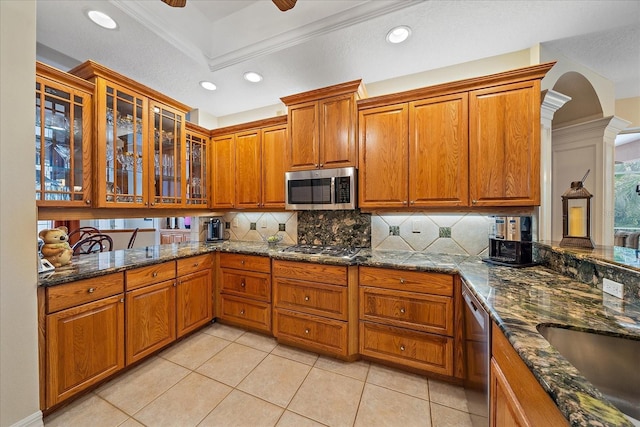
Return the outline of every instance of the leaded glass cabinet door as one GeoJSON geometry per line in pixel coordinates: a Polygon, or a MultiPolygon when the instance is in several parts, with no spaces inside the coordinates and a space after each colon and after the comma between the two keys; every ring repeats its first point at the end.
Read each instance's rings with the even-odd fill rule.
{"type": "Polygon", "coordinates": [[[86,206],[91,204],[91,153],[90,149],[91,127],[92,95],[49,79],[37,75],[36,79],[35,114],[35,135],[36,161],[35,165],[36,183],[36,198],[38,206],[86,206]]]}
{"type": "Polygon", "coordinates": [[[153,120],[153,152],[150,159],[153,163],[152,171],[153,175],[150,181],[152,198],[151,207],[178,207],[184,205],[185,197],[185,183],[183,178],[185,169],[185,141],[184,128],[185,116],[182,112],[159,103],[150,102],[153,120]]]}
{"type": "Polygon", "coordinates": [[[99,104],[98,133],[98,161],[100,165],[98,180],[98,205],[102,207],[148,207],[147,184],[147,172],[145,163],[147,147],[147,99],[130,90],[102,79],[97,79],[99,104]]]}
{"type": "Polygon", "coordinates": [[[208,137],[199,133],[192,132],[187,129],[186,134],[186,188],[187,204],[191,207],[207,207],[208,203],[207,194],[208,196],[207,185],[207,147],[208,137]]]}

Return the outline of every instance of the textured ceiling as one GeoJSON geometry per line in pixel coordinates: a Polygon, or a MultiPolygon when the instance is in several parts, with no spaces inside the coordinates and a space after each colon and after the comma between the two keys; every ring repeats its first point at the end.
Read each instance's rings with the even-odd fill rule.
{"type": "Polygon", "coordinates": [[[37,0],[37,25],[38,59],[66,70],[87,59],[92,59],[182,102],[218,117],[276,104],[282,96],[359,78],[366,84],[529,48],[539,42],[592,69],[615,83],[617,98],[640,96],[640,1],[477,1],[363,0],[341,1],[299,0],[293,10],[282,13],[269,1],[188,0],[185,9],[170,8],[159,0],[37,0]],[[118,22],[118,29],[112,32],[95,26],[84,15],[90,8],[106,12],[118,22]],[[412,27],[412,37],[404,44],[393,46],[383,41],[387,30],[400,23],[412,27]],[[242,74],[250,69],[264,74],[264,81],[257,85],[243,81],[242,74]],[[209,79],[219,87],[215,92],[205,92],[197,83],[209,79]]]}

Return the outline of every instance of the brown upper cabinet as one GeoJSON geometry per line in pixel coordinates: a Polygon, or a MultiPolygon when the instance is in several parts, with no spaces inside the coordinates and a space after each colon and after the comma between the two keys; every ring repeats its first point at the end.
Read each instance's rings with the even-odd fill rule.
{"type": "Polygon", "coordinates": [[[486,76],[358,101],[359,115],[359,206],[366,209],[390,208],[489,207],[524,207],[540,205],[540,81],[552,66],[552,62],[486,76]]]}
{"type": "Polygon", "coordinates": [[[288,107],[288,126],[289,130],[288,149],[288,165],[287,170],[309,170],[323,168],[335,168],[353,166],[357,166],[357,144],[356,140],[357,118],[357,101],[366,97],[366,92],[361,80],[348,82],[281,98],[282,102],[288,107]]]}
{"type": "Polygon", "coordinates": [[[94,85],[75,76],[63,72],[40,62],[36,62],[35,105],[35,137],[36,157],[35,161],[36,181],[36,200],[38,206],[72,207],[77,206],[90,206],[92,202],[91,185],[92,161],[91,148],[93,101],[94,85]]]}
{"type": "Polygon", "coordinates": [[[186,206],[186,157],[185,116],[189,107],[92,61],[87,61],[69,72],[96,84],[95,99],[95,122],[96,130],[95,167],[95,207],[159,207],[172,208],[186,206]]]}
{"type": "Polygon", "coordinates": [[[360,206],[397,208],[408,207],[433,207],[466,206],[468,202],[468,188],[467,93],[458,93],[361,111],[359,116],[360,136],[360,206]]]}
{"type": "Polygon", "coordinates": [[[284,176],[286,169],[286,115],[230,127],[217,129],[212,132],[211,147],[212,179],[212,208],[221,209],[229,209],[284,208],[284,176]]]}
{"type": "Polygon", "coordinates": [[[209,203],[209,177],[208,164],[209,160],[208,155],[209,139],[209,131],[187,121],[186,126],[186,202],[189,207],[207,207],[209,203]]]}

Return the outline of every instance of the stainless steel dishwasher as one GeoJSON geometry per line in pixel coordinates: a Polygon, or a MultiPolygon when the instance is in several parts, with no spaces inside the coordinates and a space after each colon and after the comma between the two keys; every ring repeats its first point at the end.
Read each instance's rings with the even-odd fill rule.
{"type": "Polygon", "coordinates": [[[467,284],[463,282],[462,291],[464,306],[465,368],[465,375],[464,386],[469,410],[474,427],[485,427],[489,425],[489,386],[490,364],[490,320],[487,313],[477,299],[468,288],[467,284]]]}

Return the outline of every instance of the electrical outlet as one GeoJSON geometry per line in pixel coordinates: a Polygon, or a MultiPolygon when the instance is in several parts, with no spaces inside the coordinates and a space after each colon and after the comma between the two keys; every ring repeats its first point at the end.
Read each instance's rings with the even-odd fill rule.
{"type": "Polygon", "coordinates": [[[238,218],[234,218],[232,221],[232,224],[233,228],[237,228],[239,225],[239,223],[238,218]]]}
{"type": "Polygon", "coordinates": [[[614,296],[618,298],[622,299],[624,295],[624,285],[621,283],[605,278],[603,280],[603,292],[614,296]]]}
{"type": "Polygon", "coordinates": [[[264,218],[263,217],[260,221],[260,228],[267,228],[267,220],[264,218]]]}
{"type": "Polygon", "coordinates": [[[421,231],[422,225],[420,220],[414,219],[412,222],[412,233],[420,233],[421,231]]]}

